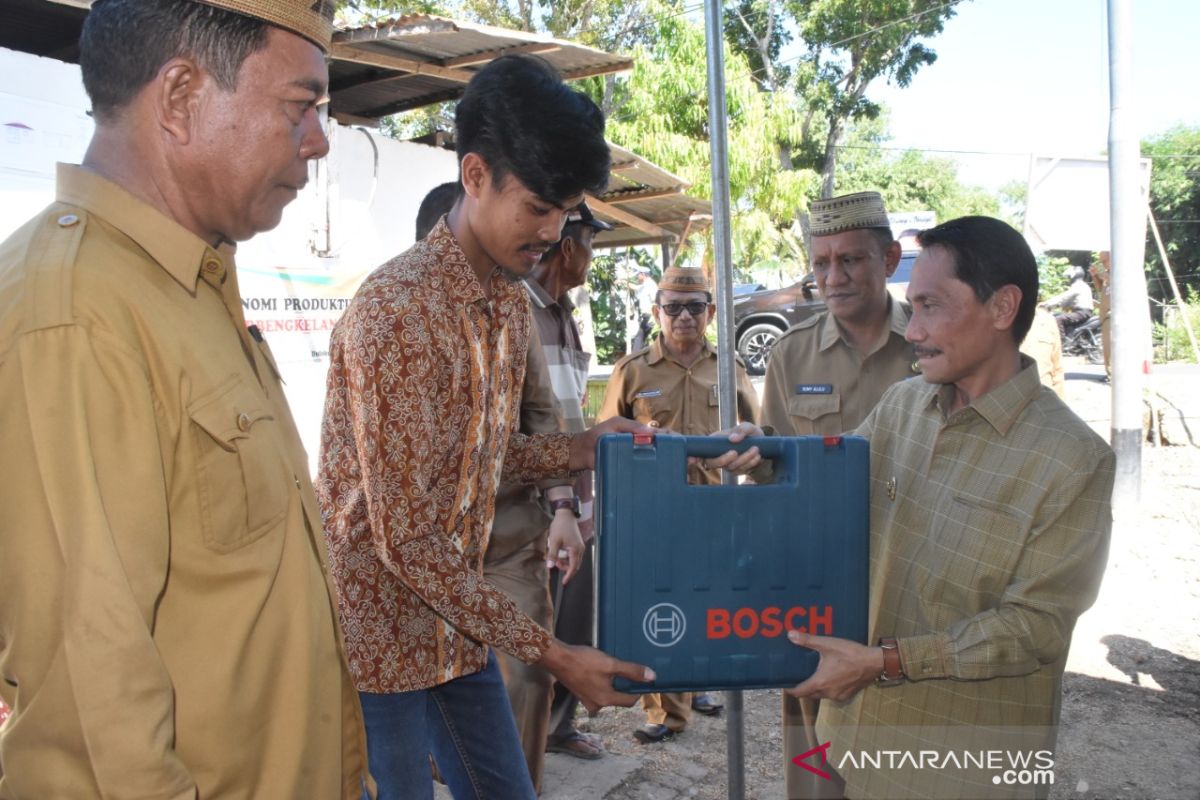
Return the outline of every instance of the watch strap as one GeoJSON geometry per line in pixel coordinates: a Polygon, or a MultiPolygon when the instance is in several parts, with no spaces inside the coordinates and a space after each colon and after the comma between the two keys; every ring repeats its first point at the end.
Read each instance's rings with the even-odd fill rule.
{"type": "Polygon", "coordinates": [[[562,509],[569,509],[577,519],[581,514],[579,497],[575,496],[568,498],[560,498],[549,501],[548,505],[552,514],[562,509]]]}
{"type": "Polygon", "coordinates": [[[890,684],[899,683],[905,679],[898,643],[895,637],[880,637],[879,646],[882,650],[884,664],[883,669],[878,679],[879,683],[890,684]]]}

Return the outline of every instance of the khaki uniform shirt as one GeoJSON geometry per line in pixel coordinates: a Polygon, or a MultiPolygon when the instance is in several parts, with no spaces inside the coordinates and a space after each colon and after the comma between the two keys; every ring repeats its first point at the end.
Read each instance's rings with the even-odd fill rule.
{"type": "Polygon", "coordinates": [[[765,380],[763,399],[763,422],[780,435],[834,435],[849,431],[865,419],[885,390],[894,383],[914,375],[915,356],[904,335],[911,312],[909,305],[889,298],[889,325],[880,339],[865,358],[845,341],[835,319],[826,309],[788,330],[773,347],[765,380]]]}
{"type": "MultiPolygon", "coordinates": [[[[690,367],[683,367],[665,352],[660,339],[656,339],[649,347],[624,357],[613,367],[597,422],[616,416],[622,416],[651,426],[665,428],[679,434],[695,436],[708,435],[720,429],[717,378],[717,352],[705,341],[701,357],[690,367]]],[[[738,420],[756,422],[759,417],[759,405],[756,393],[741,363],[736,364],[738,420]]],[[[692,465],[689,469],[690,483],[720,483],[719,470],[705,470],[692,465]]]]}
{"type": "Polygon", "coordinates": [[[2,798],[261,798],[266,797],[359,798],[367,764],[361,715],[339,641],[332,585],[327,579],[319,515],[302,450],[270,353],[244,326],[231,250],[215,251],[182,227],[101,177],[77,167],[59,166],[58,199],[0,246],[0,636],[0,693],[14,709],[0,739],[2,798]]]}
{"type": "Polygon", "coordinates": [[[1037,306],[1030,330],[1021,345],[1021,351],[1033,359],[1038,363],[1040,379],[1042,383],[1055,391],[1058,396],[1065,399],[1066,394],[1064,369],[1062,363],[1062,347],[1061,334],[1054,316],[1041,307],[1037,306]]]}
{"type": "Polygon", "coordinates": [[[940,764],[951,750],[965,764],[964,751],[1053,752],[1060,707],[1062,678],[1075,619],[1094,602],[1105,566],[1110,535],[1114,456],[1110,448],[1051,391],[1040,384],[1035,363],[1023,356],[1021,373],[964,408],[947,415],[953,389],[916,380],[893,385],[857,432],[871,440],[869,643],[883,636],[896,636],[907,681],[895,686],[870,685],[845,702],[822,701],[817,730],[820,740],[833,742],[827,757],[846,780],[848,797],[1019,797],[1034,795],[1039,789],[994,783],[998,769],[913,768],[911,762],[878,768],[860,757],[884,751],[938,751],[940,764]]]}

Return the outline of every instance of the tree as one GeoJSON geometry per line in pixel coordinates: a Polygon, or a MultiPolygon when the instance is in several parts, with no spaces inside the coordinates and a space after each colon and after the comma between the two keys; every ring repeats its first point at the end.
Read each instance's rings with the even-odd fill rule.
{"type": "MultiPolygon", "coordinates": [[[[634,50],[634,70],[615,84],[608,130],[610,138],[692,183],[691,193],[708,198],[712,192],[705,38],[703,27],[681,14],[660,14],[654,37],[634,50]]],[[[798,106],[784,98],[782,103],[760,90],[745,56],[726,47],[726,78],[730,189],[735,243],[740,242],[742,264],[774,253],[781,233],[805,204],[804,197],[816,189],[816,174],[806,170],[780,170],[776,142],[794,137],[800,123],[798,106]]]]}
{"type": "Polygon", "coordinates": [[[937,0],[787,0],[786,9],[797,25],[805,50],[794,71],[794,88],[808,109],[803,124],[805,157],[796,163],[819,170],[822,176],[821,197],[833,196],[838,148],[851,122],[877,117],[881,108],[864,94],[871,83],[881,77],[907,87],[918,70],[936,60],[936,53],[920,40],[941,33],[946,20],[954,15],[953,4],[937,0]],[[823,128],[823,145],[818,146],[816,139],[823,128]]]}
{"type": "Polygon", "coordinates": [[[838,148],[837,177],[839,192],[874,190],[881,192],[888,209],[894,211],[934,211],[940,221],[967,215],[999,216],[1000,208],[997,198],[981,188],[965,186],[959,181],[955,162],[946,158],[930,158],[915,150],[897,152],[885,150],[887,113],[881,113],[876,117],[851,126],[845,145],[838,148]]]}
{"type": "MultiPolygon", "coordinates": [[[[1188,296],[1189,290],[1200,290],[1200,169],[1200,127],[1177,126],[1142,143],[1142,154],[1152,159],[1150,194],[1151,211],[1159,227],[1170,263],[1184,296],[1188,296]]],[[[1153,234],[1148,232],[1146,251],[1148,289],[1151,297],[1160,301],[1175,302],[1153,234]]]]}

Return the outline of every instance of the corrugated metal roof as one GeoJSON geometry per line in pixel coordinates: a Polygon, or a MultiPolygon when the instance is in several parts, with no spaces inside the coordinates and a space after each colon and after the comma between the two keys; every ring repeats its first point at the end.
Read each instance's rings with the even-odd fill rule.
{"type": "Polygon", "coordinates": [[[87,9],[68,4],[46,0],[4,0],[0,5],[0,47],[55,59],[69,63],[77,63],[79,54],[78,41],[87,9]]]}
{"type": "Polygon", "coordinates": [[[711,203],[707,200],[691,197],[684,193],[690,184],[633,152],[609,142],[613,166],[608,186],[603,194],[589,197],[588,203],[597,216],[616,226],[612,231],[601,232],[594,238],[594,246],[600,248],[659,243],[666,239],[676,246],[685,236],[711,225],[711,203]]]}
{"type": "MultiPolygon", "coordinates": [[[[406,15],[335,33],[330,68],[331,113],[346,120],[367,120],[457,98],[475,71],[501,55],[520,52],[534,53],[552,63],[568,80],[632,68],[632,59],[548,36],[467,23],[428,15],[406,15]]],[[[677,241],[712,222],[710,202],[685,195],[688,183],[626,149],[610,144],[614,170],[604,193],[588,200],[597,215],[617,227],[595,238],[595,245],[602,248],[677,241]]],[[[78,61],[78,37],[87,13],[82,0],[1,0],[0,5],[0,46],[73,63],[78,61]]]]}
{"type": "Polygon", "coordinates": [[[569,80],[631,69],[633,60],[549,36],[474,24],[428,15],[405,15],[342,31],[334,33],[331,70],[331,110],[335,115],[371,119],[456,98],[476,71],[494,59],[509,53],[534,53],[545,59],[569,80]]]}

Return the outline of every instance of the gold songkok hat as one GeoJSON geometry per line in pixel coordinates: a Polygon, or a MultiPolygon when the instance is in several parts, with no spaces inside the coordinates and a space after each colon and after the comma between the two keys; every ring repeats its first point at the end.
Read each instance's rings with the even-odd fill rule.
{"type": "Polygon", "coordinates": [[[658,289],[681,292],[707,292],[711,294],[711,290],[706,276],[701,268],[691,267],[679,267],[671,266],[664,271],[662,279],[658,284],[658,289]]]}
{"type": "Polygon", "coordinates": [[[203,3],[228,10],[263,21],[297,34],[311,41],[325,53],[329,52],[333,31],[333,20],[336,0],[197,0],[203,3]]]}
{"type": "Polygon", "coordinates": [[[869,228],[881,228],[890,229],[890,225],[882,197],[878,192],[867,191],[814,201],[809,208],[811,236],[826,236],[851,230],[869,228]]]}

